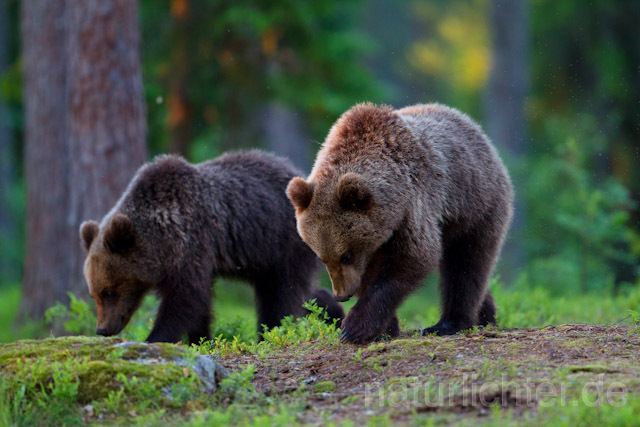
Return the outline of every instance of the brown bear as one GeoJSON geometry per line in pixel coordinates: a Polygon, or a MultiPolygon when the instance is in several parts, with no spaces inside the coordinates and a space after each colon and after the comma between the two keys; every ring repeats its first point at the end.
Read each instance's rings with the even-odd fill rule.
{"type": "Polygon", "coordinates": [[[315,288],[313,282],[320,263],[296,232],[295,218],[285,193],[287,183],[299,173],[287,160],[255,150],[243,153],[226,154],[214,160],[194,165],[177,156],[164,155],[141,167],[116,205],[101,222],[87,221],[80,226],[81,238],[88,253],[84,269],[90,293],[96,302],[98,323],[96,333],[107,336],[119,333],[126,325],[148,291],[155,290],[161,299],[156,321],[147,342],[178,342],[186,332],[190,343],[197,343],[201,338],[210,339],[212,279],[218,276],[241,279],[254,284],[259,325],[276,326],[285,315],[304,315],[303,302],[315,297],[319,306],[325,307],[331,317],[341,319],[345,314],[328,291],[315,288]]]}
{"type": "Polygon", "coordinates": [[[442,312],[440,322],[422,332],[446,335],[478,325],[495,324],[495,305],[487,285],[512,217],[513,191],[509,176],[495,149],[477,124],[461,112],[438,104],[418,105],[394,111],[391,107],[360,104],[345,112],[331,129],[317,156],[313,169],[307,180],[297,177],[290,182],[287,191],[296,211],[298,230],[303,239],[327,266],[336,298],[342,302],[357,294],[358,300],[342,323],[342,341],[357,343],[369,342],[384,334],[396,337],[399,333],[396,310],[401,303],[421,282],[427,273],[439,268],[441,279],[442,312]]]}

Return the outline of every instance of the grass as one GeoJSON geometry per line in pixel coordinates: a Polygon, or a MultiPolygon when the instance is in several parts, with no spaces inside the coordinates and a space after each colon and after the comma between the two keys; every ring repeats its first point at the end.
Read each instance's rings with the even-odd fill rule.
{"type": "Polygon", "coordinates": [[[9,342],[16,339],[12,330],[12,324],[17,314],[21,298],[21,291],[18,285],[8,285],[0,288],[0,342],[9,342]]]}
{"type": "MultiPolygon", "coordinates": [[[[214,340],[189,349],[168,344],[166,348],[214,355],[232,372],[214,396],[205,396],[183,381],[182,370],[170,368],[161,374],[146,366],[132,368],[113,358],[108,339],[86,338],[61,338],[0,345],[0,370],[11,375],[0,375],[0,425],[31,423],[72,425],[85,423],[211,425],[222,423],[244,425],[291,425],[301,423],[336,425],[444,424],[539,425],[636,425],[640,415],[639,327],[640,287],[630,288],[616,296],[597,294],[559,296],[541,288],[528,289],[521,285],[506,289],[496,281],[491,284],[499,310],[499,327],[472,331],[452,337],[418,337],[417,330],[438,320],[437,293],[433,286],[423,288],[408,299],[399,311],[403,333],[400,339],[357,346],[338,344],[339,331],[322,321],[322,313],[316,310],[309,318],[284,320],[283,325],[265,334],[265,340],[257,344],[252,294],[248,286],[227,282],[216,285],[214,340]],[[161,394],[168,382],[178,386],[179,406],[161,394]]],[[[7,333],[21,294],[14,288],[0,288],[0,337],[7,341],[16,339],[16,333],[34,333],[28,328],[7,333]]],[[[73,330],[91,332],[94,327],[93,305],[77,301],[70,312],[62,308],[51,313],[73,330]]],[[[151,327],[157,302],[150,296],[122,334],[122,339],[143,340],[151,327]]]]}

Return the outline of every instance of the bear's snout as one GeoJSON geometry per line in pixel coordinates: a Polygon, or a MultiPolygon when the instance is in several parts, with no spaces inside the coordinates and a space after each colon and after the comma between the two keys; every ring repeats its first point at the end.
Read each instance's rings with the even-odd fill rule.
{"type": "Polygon", "coordinates": [[[338,302],[345,302],[349,300],[352,296],[353,295],[339,296],[334,294],[335,298],[338,302]]]}
{"type": "Polygon", "coordinates": [[[107,330],[104,328],[96,328],[96,334],[98,335],[105,336],[109,336],[112,334],[109,334],[107,330]]]}

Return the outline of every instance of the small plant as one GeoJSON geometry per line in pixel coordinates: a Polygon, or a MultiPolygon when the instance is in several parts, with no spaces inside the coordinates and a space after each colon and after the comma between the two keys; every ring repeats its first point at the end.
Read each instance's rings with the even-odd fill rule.
{"type": "Polygon", "coordinates": [[[157,408],[159,404],[161,391],[157,386],[153,377],[145,380],[143,380],[135,376],[128,377],[123,373],[118,373],[116,377],[119,382],[123,385],[122,389],[126,392],[126,395],[134,397],[138,407],[141,409],[145,410],[150,406],[157,408]]]}
{"type": "Polygon", "coordinates": [[[339,344],[339,330],[336,326],[337,319],[331,321],[327,313],[312,300],[303,305],[310,312],[305,317],[297,318],[289,315],[282,320],[281,325],[270,330],[265,329],[263,333],[263,340],[258,343],[254,343],[236,336],[230,338],[226,333],[221,333],[212,340],[208,341],[203,341],[198,345],[192,347],[201,354],[209,354],[222,357],[232,354],[255,353],[264,358],[267,352],[273,349],[308,342],[318,341],[325,345],[339,344]]]}
{"type": "Polygon", "coordinates": [[[116,413],[120,408],[125,397],[123,388],[116,390],[110,390],[106,398],[102,400],[101,405],[106,412],[111,412],[116,413]]]}
{"type": "Polygon", "coordinates": [[[218,319],[213,326],[213,330],[212,337],[220,337],[230,342],[236,338],[241,341],[250,342],[255,339],[255,324],[248,319],[237,316],[235,318],[229,319],[218,319]]]}
{"type": "Polygon", "coordinates": [[[68,425],[79,424],[80,419],[76,409],[79,381],[78,377],[74,373],[78,371],[79,366],[86,363],[88,359],[78,360],[68,360],[64,362],[50,362],[44,357],[28,363],[19,359],[16,364],[16,372],[6,384],[4,390],[0,390],[0,399],[6,402],[0,402],[0,418],[12,418],[20,421],[15,424],[63,424],[68,425]]]}
{"type": "Polygon", "coordinates": [[[228,401],[241,402],[245,403],[250,401],[257,396],[254,385],[252,383],[256,370],[252,364],[246,366],[243,370],[233,373],[221,381],[220,386],[219,395],[223,401],[228,401]]]}
{"type": "Polygon", "coordinates": [[[336,326],[337,318],[329,324],[329,317],[325,310],[315,304],[315,299],[303,305],[310,313],[304,317],[296,319],[289,315],[283,319],[281,325],[270,330],[265,330],[263,333],[264,343],[277,347],[282,347],[312,341],[321,341],[324,345],[339,344],[339,330],[336,326]]]}
{"type": "Polygon", "coordinates": [[[76,298],[70,291],[67,294],[70,300],[69,308],[59,302],[54,306],[46,310],[45,317],[47,323],[55,325],[62,325],[66,331],[74,334],[85,335],[93,335],[95,330],[96,321],[96,317],[88,303],[81,299],[76,298]]]}
{"type": "Polygon", "coordinates": [[[633,324],[635,327],[629,332],[632,333],[640,333],[640,313],[634,310],[629,310],[629,313],[632,319],[633,324]]]}

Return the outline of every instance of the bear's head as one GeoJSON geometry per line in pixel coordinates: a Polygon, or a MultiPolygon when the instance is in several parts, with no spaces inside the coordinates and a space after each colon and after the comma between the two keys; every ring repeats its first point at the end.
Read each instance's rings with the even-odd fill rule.
{"type": "Polygon", "coordinates": [[[310,183],[299,177],[293,178],[287,188],[287,194],[295,208],[298,232],[305,242],[325,264],[331,278],[334,295],[338,301],[345,301],[358,292],[362,283],[362,278],[371,260],[372,255],[390,238],[392,232],[385,224],[385,215],[377,201],[373,189],[361,175],[349,172],[335,177],[326,176],[320,181],[314,181],[310,183]]]}
{"type": "Polygon", "coordinates": [[[101,226],[96,221],[84,221],[80,228],[80,234],[83,245],[88,252],[84,267],[84,272],[90,294],[97,304],[97,323],[96,334],[108,336],[117,334],[126,326],[145,294],[158,280],[157,274],[146,262],[143,248],[133,222],[124,214],[115,214],[101,226]]]}

